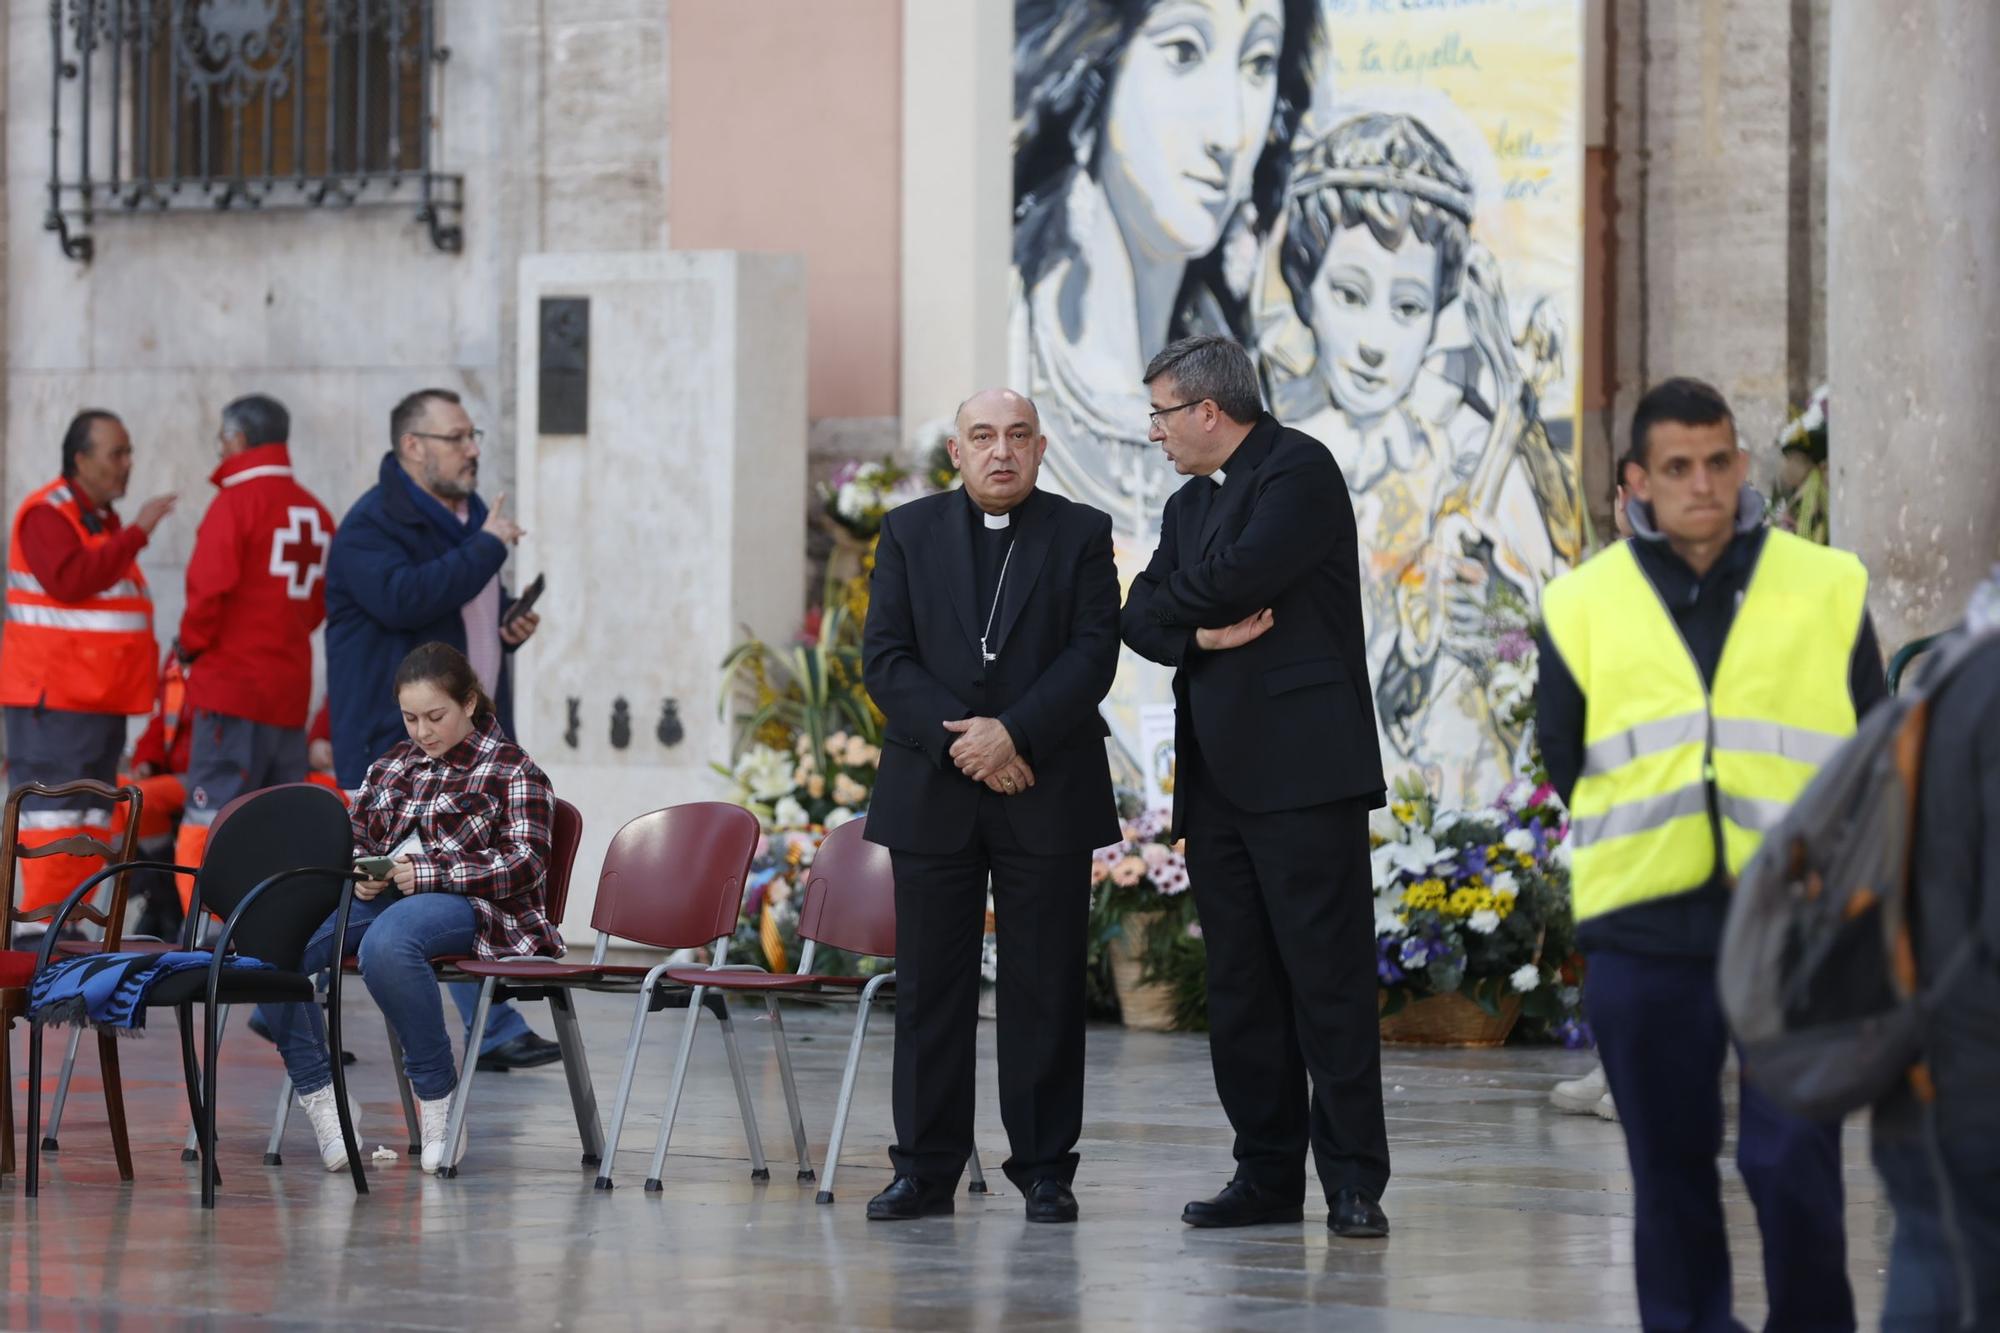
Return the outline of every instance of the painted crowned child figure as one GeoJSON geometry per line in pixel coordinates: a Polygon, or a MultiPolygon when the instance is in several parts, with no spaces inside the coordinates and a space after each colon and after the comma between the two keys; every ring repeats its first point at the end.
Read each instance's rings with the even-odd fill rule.
{"type": "Polygon", "coordinates": [[[1392,775],[1417,775],[1447,806],[1488,803],[1517,770],[1522,737],[1492,687],[1493,638],[1507,616],[1533,613],[1542,584],[1576,558],[1579,537],[1574,463],[1553,449],[1535,407],[1538,389],[1554,378],[1561,333],[1545,308],[1537,308],[1517,346],[1494,262],[1470,237],[1474,200],[1469,178],[1436,135],[1411,116],[1369,113],[1346,121],[1305,151],[1297,165],[1277,243],[1277,265],[1290,301],[1314,348],[1309,371],[1282,385],[1284,366],[1272,358],[1272,398],[1285,420],[1328,444],[1345,474],[1357,517],[1371,678],[1392,775]],[[1441,345],[1440,316],[1457,301],[1470,347],[1441,345]]]}

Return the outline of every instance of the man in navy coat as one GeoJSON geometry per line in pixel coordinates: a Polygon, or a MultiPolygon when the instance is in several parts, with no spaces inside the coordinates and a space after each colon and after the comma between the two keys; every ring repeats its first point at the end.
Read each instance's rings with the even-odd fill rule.
{"type": "MultiPolygon", "coordinates": [[[[326,656],[334,761],[341,786],[356,790],[373,762],[407,737],[393,687],[394,673],[407,653],[426,642],[444,642],[466,653],[510,737],[513,730],[509,654],[534,633],[539,619],[530,611],[503,627],[502,568],[523,531],[505,512],[504,495],[489,509],[475,491],[482,437],[454,391],[432,388],[409,394],[390,413],[391,450],[382,460],[378,483],[357,500],[336,530],[326,578],[326,656]]],[[[536,1035],[510,1004],[494,1005],[477,1067],[494,1071],[545,1064],[559,1058],[559,1046],[536,1035]]],[[[469,1026],[479,988],[464,982],[448,988],[469,1026]]]]}

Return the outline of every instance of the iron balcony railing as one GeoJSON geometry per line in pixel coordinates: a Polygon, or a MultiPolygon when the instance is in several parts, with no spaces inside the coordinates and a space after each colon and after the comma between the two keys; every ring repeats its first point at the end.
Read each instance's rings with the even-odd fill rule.
{"type": "Polygon", "coordinates": [[[463,179],[435,170],[439,73],[450,53],[438,41],[434,0],[49,0],[52,65],[48,229],[58,232],[66,256],[87,261],[93,253],[93,226],[101,214],[284,207],[411,206],[439,250],[460,251],[463,179]]]}

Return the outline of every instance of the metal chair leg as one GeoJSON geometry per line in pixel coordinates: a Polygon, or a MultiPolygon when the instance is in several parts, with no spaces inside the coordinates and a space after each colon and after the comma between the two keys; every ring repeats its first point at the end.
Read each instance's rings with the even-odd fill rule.
{"type": "Polygon", "coordinates": [[[805,1128],[779,1004],[775,995],[766,994],[766,1005],[771,1024],[798,1163],[797,1180],[811,1181],[816,1178],[809,1159],[805,1128]]]}
{"type": "Polygon", "coordinates": [[[288,1126],[293,1097],[294,1086],[288,1073],[281,1080],[272,1128],[263,1159],[265,1166],[282,1166],[281,1145],[288,1126]]]}
{"type": "Polygon", "coordinates": [[[201,1204],[204,1209],[213,1210],[218,1179],[215,1164],[215,1119],[218,1084],[218,1059],[221,1034],[221,1006],[204,1005],[204,1026],[205,1032],[202,1098],[202,1111],[200,1122],[203,1171],[201,1204]]]}
{"type": "MultiPolygon", "coordinates": [[[[354,1124],[342,1057],[343,1045],[340,1005],[329,1003],[327,1010],[327,1033],[328,1051],[336,1111],[351,1174],[357,1196],[366,1195],[369,1191],[354,1124]]],[[[211,1091],[210,1106],[211,1126],[213,1122],[213,1096],[211,1091]]]]}
{"type": "Polygon", "coordinates": [[[975,1144],[969,1155],[970,1180],[967,1193],[975,1195],[984,1195],[990,1192],[982,1169],[977,1149],[975,1144]]]}
{"type": "Polygon", "coordinates": [[[600,1159],[599,1171],[594,1181],[594,1190],[609,1190],[613,1188],[611,1173],[614,1157],[620,1140],[645,1028],[650,1012],[650,985],[642,987],[638,996],[615,1101],[611,1125],[600,1159]]]}
{"type": "Polygon", "coordinates": [[[490,977],[483,980],[470,1031],[466,1042],[463,1062],[450,1104],[445,1141],[446,1146],[445,1161],[437,1174],[444,1179],[457,1177],[456,1148],[464,1128],[471,1088],[489,1016],[496,980],[490,977]]]}
{"type": "Polygon", "coordinates": [[[402,1048],[394,1030],[384,1019],[387,1036],[389,1054],[397,1083],[399,1098],[405,1119],[407,1151],[413,1156],[421,1153],[421,1129],[413,1091],[408,1080],[402,1048]]]}
{"type": "Polygon", "coordinates": [[[82,1025],[72,1027],[58,1084],[51,1107],[46,1129],[41,1138],[41,1145],[44,1151],[59,1152],[58,1137],[82,1036],[82,1025]]]}
{"type": "MultiPolygon", "coordinates": [[[[186,1162],[200,1161],[198,1128],[199,1119],[198,1114],[191,1122],[181,1154],[181,1161],[186,1162]]],[[[225,1004],[221,1009],[221,1014],[218,1025],[218,1040],[226,1028],[231,1007],[225,1004]]]]}
{"type": "MultiPolygon", "coordinates": [[[[697,986],[693,989],[688,1003],[687,1016],[672,1078],[669,1095],[657,1139],[648,1177],[643,1184],[646,1192],[657,1193],[662,1191],[661,1177],[679,1102],[683,1089],[705,988],[697,986]]],[[[732,1070],[736,1061],[732,1055],[732,1070]]]]}
{"type": "Polygon", "coordinates": [[[858,1006],[831,1133],[821,1176],[821,1187],[816,1195],[816,1204],[831,1204],[834,1200],[834,1185],[840,1153],[856,1083],[866,1030],[874,999],[873,986],[863,992],[858,1006]]]}
{"type": "Polygon", "coordinates": [[[745,1064],[738,1045],[733,1021],[723,1007],[719,1019],[752,1163],[753,1181],[764,1182],[769,1180],[770,1175],[748,1086],[745,1064]]]}
{"type": "Polygon", "coordinates": [[[175,1006],[182,1051],[184,1081],[189,1102],[190,1116],[190,1146],[183,1150],[182,1157],[183,1161],[202,1162],[202,1137],[199,1132],[203,1119],[201,1070],[198,1064],[194,1041],[193,1004],[175,1006]]]}
{"type": "Polygon", "coordinates": [[[582,1165],[599,1166],[603,1159],[604,1143],[602,1126],[588,1069],[585,1046],[582,1040],[572,994],[563,989],[551,989],[547,994],[583,1151],[582,1165]]]}

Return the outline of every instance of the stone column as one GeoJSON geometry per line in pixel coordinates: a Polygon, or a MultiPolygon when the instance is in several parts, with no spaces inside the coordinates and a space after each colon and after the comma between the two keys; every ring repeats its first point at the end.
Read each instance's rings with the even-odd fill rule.
{"type": "Polygon", "coordinates": [[[1873,575],[1871,603],[1885,651],[1955,622],[1970,591],[2000,552],[2000,84],[1991,75],[1992,55],[2000,49],[2000,7],[1988,0],[1937,0],[1925,5],[1840,4],[1832,8],[1829,158],[1829,283],[1830,435],[1833,538],[1862,557],[1873,575]]]}

